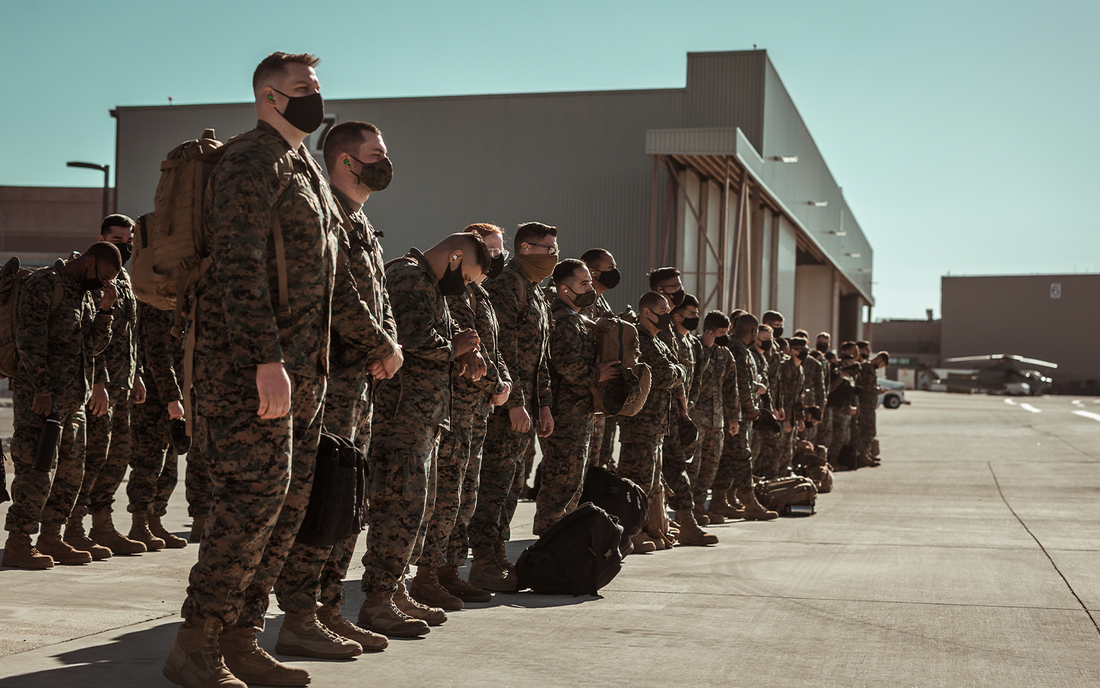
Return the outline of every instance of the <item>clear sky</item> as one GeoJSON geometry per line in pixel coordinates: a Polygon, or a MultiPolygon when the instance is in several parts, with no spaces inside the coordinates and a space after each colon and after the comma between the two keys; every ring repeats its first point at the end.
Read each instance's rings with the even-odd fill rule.
{"type": "Polygon", "coordinates": [[[323,59],[318,71],[325,98],[338,98],[684,87],[687,52],[766,48],[875,251],[875,317],[923,317],[926,307],[939,312],[939,278],[945,274],[992,274],[1100,271],[1100,134],[1096,121],[1100,106],[1100,3],[1094,0],[866,2],[689,0],[510,2],[233,1],[153,2],[0,0],[0,63],[3,67],[0,127],[8,136],[0,157],[0,185],[101,186],[100,173],[65,168],[66,160],[114,163],[115,127],[108,110],[121,105],[239,102],[251,99],[250,74],[256,63],[272,50],[315,52],[323,59]]]}

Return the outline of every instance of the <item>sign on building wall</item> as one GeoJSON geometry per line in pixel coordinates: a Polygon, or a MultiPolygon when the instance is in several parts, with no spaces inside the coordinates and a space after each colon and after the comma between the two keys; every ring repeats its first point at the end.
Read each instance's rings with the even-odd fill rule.
{"type": "Polygon", "coordinates": [[[1053,299],[1059,299],[1061,296],[1061,284],[1056,282],[1051,284],[1050,289],[1050,297],[1053,299]]]}

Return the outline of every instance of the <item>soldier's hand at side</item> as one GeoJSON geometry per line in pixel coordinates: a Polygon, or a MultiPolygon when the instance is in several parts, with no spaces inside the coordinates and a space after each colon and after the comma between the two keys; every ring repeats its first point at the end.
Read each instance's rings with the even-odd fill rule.
{"type": "Polygon", "coordinates": [[[369,363],[367,367],[367,372],[377,380],[386,379],[386,373],[383,361],[379,360],[376,360],[369,363]]]}
{"type": "Polygon", "coordinates": [[[104,285],[103,290],[103,295],[101,300],[100,309],[103,310],[110,310],[113,306],[117,299],[118,293],[114,281],[112,281],[104,285]]]}
{"type": "Polygon", "coordinates": [[[480,344],[480,338],[475,330],[469,328],[460,331],[452,337],[451,341],[455,349],[456,356],[461,356],[471,351],[480,344]]]}
{"type": "Polygon", "coordinates": [[[545,406],[540,408],[540,415],[538,437],[548,437],[553,433],[554,427],[554,420],[551,413],[550,407],[545,406]]]}
{"type": "Polygon", "coordinates": [[[146,402],[147,396],[147,390],[145,386],[141,375],[136,375],[135,378],[133,392],[133,402],[136,404],[142,404],[146,402]]]}
{"type": "Polygon", "coordinates": [[[403,352],[399,345],[390,357],[381,361],[384,371],[384,379],[391,379],[403,365],[403,352]]]}
{"type": "Polygon", "coordinates": [[[782,409],[776,409],[774,413],[776,420],[783,421],[785,420],[785,411],[782,409]]]}
{"type": "Polygon", "coordinates": [[[727,424],[727,430],[731,437],[736,437],[739,432],[740,426],[738,421],[733,421],[727,424]]]}
{"type": "Polygon", "coordinates": [[[171,420],[176,420],[184,417],[184,409],[182,403],[178,400],[170,403],[167,408],[169,416],[171,420]]]}
{"type": "Polygon", "coordinates": [[[503,382],[503,390],[491,396],[490,403],[494,406],[502,406],[507,400],[509,398],[512,387],[510,382],[503,382]]]}
{"type": "Polygon", "coordinates": [[[97,417],[103,416],[110,409],[110,402],[104,383],[98,383],[93,386],[92,394],[88,404],[88,410],[97,417]]]}
{"type": "Polygon", "coordinates": [[[483,358],[478,350],[474,350],[462,356],[462,362],[466,368],[464,375],[468,376],[471,380],[476,382],[482,378],[487,371],[487,367],[483,358]]]}
{"type": "Polygon", "coordinates": [[[767,392],[767,386],[763,384],[759,383],[758,384],[758,395],[762,395],[767,392]]]}
{"type": "Polygon", "coordinates": [[[291,384],[282,362],[259,364],[256,371],[256,382],[259,399],[257,415],[264,419],[275,419],[284,417],[289,413],[291,398],[291,384]]]}
{"type": "Polygon", "coordinates": [[[705,347],[709,348],[713,346],[716,338],[714,331],[710,330],[705,330],[702,337],[702,341],[705,347]]]}
{"type": "Polygon", "coordinates": [[[511,426],[514,432],[525,434],[529,432],[531,428],[531,418],[525,406],[518,406],[509,410],[509,417],[511,422],[511,426]]]}
{"type": "Polygon", "coordinates": [[[41,393],[35,395],[32,402],[32,411],[37,414],[43,416],[49,416],[52,410],[52,395],[48,393],[41,393]]]}
{"type": "Polygon", "coordinates": [[[792,428],[790,421],[783,421],[782,425],[782,429],[784,433],[788,433],[791,432],[792,428]]]}
{"type": "Polygon", "coordinates": [[[598,367],[600,372],[599,382],[601,382],[622,376],[619,364],[622,362],[618,360],[605,363],[599,362],[599,359],[597,358],[598,367]]]}
{"type": "Polygon", "coordinates": [[[806,428],[805,423],[805,421],[801,420],[799,420],[797,426],[799,432],[805,432],[806,428]]]}

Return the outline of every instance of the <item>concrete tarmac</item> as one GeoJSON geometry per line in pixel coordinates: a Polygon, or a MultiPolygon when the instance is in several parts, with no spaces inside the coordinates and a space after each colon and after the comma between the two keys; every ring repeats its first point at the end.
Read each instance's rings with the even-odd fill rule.
{"type": "MultiPolygon", "coordinates": [[[[707,528],[722,540],[711,548],[683,548],[626,558],[622,573],[596,597],[499,595],[484,605],[469,605],[421,640],[392,640],[387,651],[341,662],[285,659],[312,672],[312,686],[726,686],[1100,686],[1100,399],[1059,397],[1024,399],[909,392],[913,405],[878,413],[883,466],[837,474],[834,492],[819,496],[817,515],[765,523],[734,522],[707,528]]],[[[0,688],[95,686],[171,686],[160,671],[180,620],[178,614],[196,547],[42,571],[0,570],[0,688]]],[[[508,551],[513,561],[532,539],[533,503],[520,503],[508,551]]],[[[165,524],[185,536],[189,525],[180,484],[165,524]]],[[[354,621],[361,599],[356,565],[347,579],[345,614],[354,621]]],[[[281,615],[274,613],[259,642],[272,651],[281,615]]],[[[124,533],[130,524],[123,506],[115,522],[124,533]]]]}

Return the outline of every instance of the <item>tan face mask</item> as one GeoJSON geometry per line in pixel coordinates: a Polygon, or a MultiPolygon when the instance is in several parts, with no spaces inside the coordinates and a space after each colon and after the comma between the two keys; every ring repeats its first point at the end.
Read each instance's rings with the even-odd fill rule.
{"type": "Polygon", "coordinates": [[[516,255],[515,260],[529,280],[533,282],[541,282],[551,275],[558,262],[558,255],[548,254],[541,254],[537,255],[516,255]]]}

